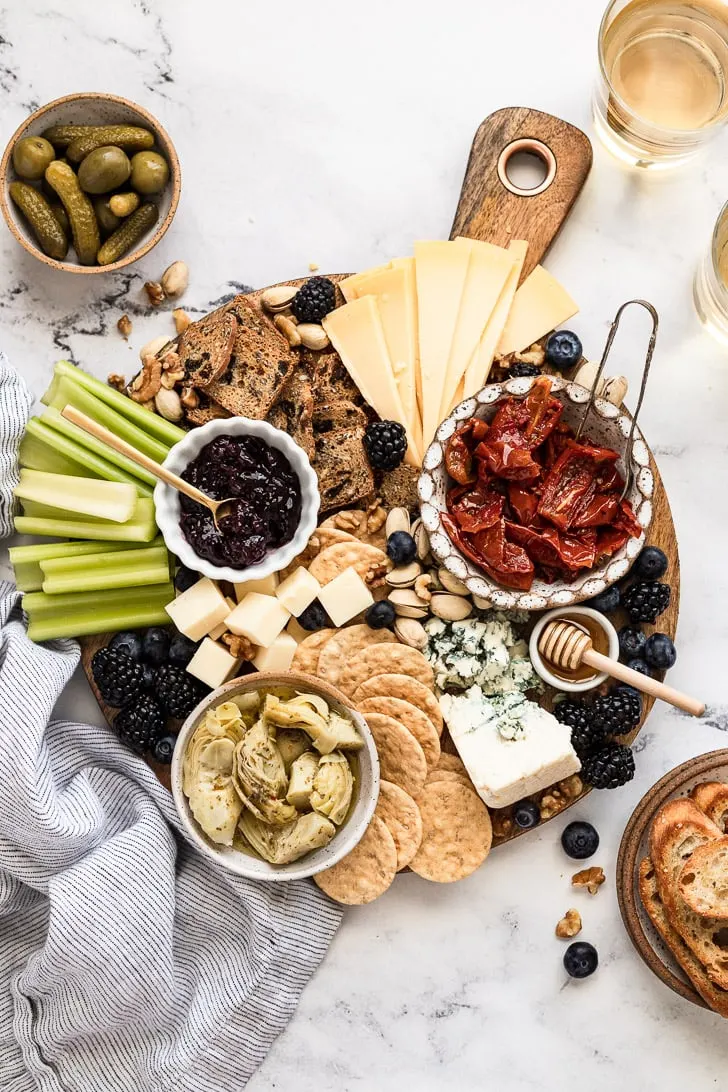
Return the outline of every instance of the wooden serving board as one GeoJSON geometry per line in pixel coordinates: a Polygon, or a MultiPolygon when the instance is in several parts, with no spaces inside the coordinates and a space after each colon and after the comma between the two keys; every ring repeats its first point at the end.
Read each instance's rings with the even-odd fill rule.
{"type": "MultiPolygon", "coordinates": [[[[560,230],[583,186],[591,166],[592,152],[589,140],[580,130],[550,115],[524,108],[506,108],[491,115],[481,124],[474,139],[451,234],[504,245],[512,239],[526,239],[530,244],[524,275],[539,263],[560,230]],[[513,192],[504,181],[503,163],[510,149],[531,148],[534,144],[544,146],[553,159],[550,184],[531,192],[513,192]]],[[[678,547],[669,503],[654,459],[650,453],[650,464],[655,479],[654,516],[647,542],[663,549],[669,560],[668,579],[673,589],[669,608],[649,631],[658,629],[674,639],[677,627],[680,592],[678,547]]],[[[108,722],[112,723],[116,712],[103,701],[92,679],[90,664],[95,651],[107,644],[111,634],[81,638],[82,664],[98,702],[108,722]]],[[[511,822],[509,808],[494,813],[494,844],[500,844],[524,833],[511,822]]],[[[628,739],[634,739],[652,708],[655,699],[644,696],[642,721],[628,739]]],[[[169,768],[149,762],[162,782],[169,787],[169,768]]],[[[591,790],[586,789],[579,797],[565,802],[559,813],[574,804],[591,790]]],[[[442,742],[445,750],[456,751],[446,731],[442,742]]],[[[542,703],[550,709],[555,691],[546,692],[542,703]]],[[[257,303],[265,288],[251,293],[251,299],[257,303]]],[[[627,622],[626,617],[613,619],[617,628],[627,622]]],[[[300,285],[305,278],[282,283],[300,285]]],[[[344,275],[331,275],[338,281],[344,275]]]]}

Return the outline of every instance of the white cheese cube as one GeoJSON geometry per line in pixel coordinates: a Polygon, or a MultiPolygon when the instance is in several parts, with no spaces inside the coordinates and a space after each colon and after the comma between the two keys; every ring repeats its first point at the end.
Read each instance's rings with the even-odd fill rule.
{"type": "Polygon", "coordinates": [[[292,636],[296,642],[298,644],[311,635],[311,631],[305,630],[298,622],[295,618],[292,618],[286,627],[286,632],[292,636]]]}
{"type": "Polygon", "coordinates": [[[186,670],[192,675],[215,690],[233,676],[239,664],[239,660],[232,656],[227,648],[207,636],[202,642],[189,663],[186,670]]]}
{"type": "MultiPolygon", "coordinates": [[[[213,641],[216,641],[228,630],[224,619],[219,625],[214,628],[208,635],[213,641]]],[[[234,610],[236,605],[235,601],[231,597],[227,596],[225,598],[228,605],[229,611],[234,610]]]]}
{"type": "Polygon", "coordinates": [[[519,693],[511,692],[493,697],[485,697],[479,686],[473,686],[464,695],[441,695],[440,705],[452,739],[480,796],[489,807],[502,808],[542,790],[580,770],[581,764],[571,744],[569,726],[562,724],[551,714],[519,693]]]}
{"type": "Polygon", "coordinates": [[[236,635],[245,636],[255,644],[265,648],[270,646],[289,620],[290,614],[277,598],[256,592],[248,592],[233,611],[227,614],[225,621],[227,628],[236,635]]]}
{"type": "Polygon", "coordinates": [[[368,587],[353,567],[349,567],[328,583],[324,585],[318,595],[319,600],[336,627],[341,626],[357,614],[371,606],[374,601],[373,597],[368,587]]]}
{"type": "Polygon", "coordinates": [[[246,581],[234,584],[234,588],[237,602],[240,602],[248,592],[254,591],[267,595],[274,595],[279,581],[278,574],[274,572],[268,576],[257,579],[253,579],[246,581]]]}
{"type": "Polygon", "coordinates": [[[293,616],[298,617],[310,605],[320,592],[321,586],[318,580],[302,566],[293,571],[288,577],[280,583],[275,592],[276,596],[280,601],[293,616]]]}
{"type": "Polygon", "coordinates": [[[215,583],[208,578],[202,578],[197,583],[177,597],[164,608],[179,631],[193,641],[198,641],[221,623],[230,611],[227,601],[215,583]]]}
{"type": "Polygon", "coordinates": [[[270,646],[259,650],[252,662],[258,671],[285,672],[289,670],[298,643],[288,632],[282,632],[274,640],[270,646]]]}

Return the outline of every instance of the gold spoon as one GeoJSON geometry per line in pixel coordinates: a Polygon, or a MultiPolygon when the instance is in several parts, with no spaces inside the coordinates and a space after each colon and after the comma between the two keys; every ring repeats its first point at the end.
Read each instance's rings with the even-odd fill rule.
{"type": "Polygon", "coordinates": [[[157,478],[210,510],[216,526],[220,531],[220,521],[230,516],[235,498],[227,498],[219,501],[212,498],[126,442],[113,433],[70,405],[66,405],[62,411],[62,416],[149,472],[157,478]]]}
{"type": "Polygon", "coordinates": [[[538,640],[538,651],[547,662],[563,671],[574,671],[582,664],[592,667],[600,673],[604,673],[656,698],[661,699],[694,716],[702,716],[705,711],[705,704],[665,684],[640,673],[600,653],[593,648],[591,636],[569,621],[554,620],[545,627],[538,640]]]}

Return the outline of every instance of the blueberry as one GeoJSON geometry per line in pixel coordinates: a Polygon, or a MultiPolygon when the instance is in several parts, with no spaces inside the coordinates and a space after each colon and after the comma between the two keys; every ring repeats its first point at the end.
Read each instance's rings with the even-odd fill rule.
{"type": "Polygon", "coordinates": [[[136,662],[140,661],[142,657],[142,640],[138,633],[130,631],[123,631],[116,634],[109,643],[108,648],[124,653],[136,662]]]}
{"type": "Polygon", "coordinates": [[[161,737],[155,742],[152,753],[155,760],[160,763],[165,764],[171,763],[172,758],[177,738],[173,735],[166,735],[161,737]]]}
{"type": "Polygon", "coordinates": [[[640,579],[651,581],[658,580],[666,573],[668,566],[668,558],[662,550],[653,546],[647,546],[641,551],[634,564],[632,572],[640,579]]]}
{"type": "Polygon", "coordinates": [[[182,592],[187,590],[200,580],[200,576],[191,569],[184,565],[180,565],[177,570],[174,580],[174,585],[177,591],[182,592]]]}
{"type": "Polygon", "coordinates": [[[613,690],[616,691],[625,691],[641,699],[642,699],[642,694],[640,691],[628,684],[623,682],[619,682],[614,685],[613,690]]]}
{"type": "Polygon", "coordinates": [[[546,362],[553,367],[562,371],[578,364],[582,356],[582,344],[578,336],[570,330],[560,330],[552,334],[547,341],[545,351],[546,362]]]}
{"type": "Polygon", "coordinates": [[[620,656],[623,660],[627,661],[636,657],[641,657],[646,640],[645,634],[641,630],[627,626],[622,628],[618,631],[618,635],[620,656]]]}
{"type": "Polygon", "coordinates": [[[367,611],[365,618],[367,625],[373,629],[380,629],[388,627],[392,625],[395,619],[395,610],[393,605],[387,600],[383,600],[373,604],[367,611]]]}
{"type": "Polygon", "coordinates": [[[562,847],[568,856],[577,860],[582,860],[591,857],[597,851],[600,839],[597,831],[591,824],[583,821],[574,821],[567,825],[561,836],[562,847]]]}
{"type": "Polygon", "coordinates": [[[626,666],[639,673],[651,678],[654,678],[654,673],[651,667],[647,664],[645,660],[639,657],[635,657],[627,660],[626,666]]]}
{"type": "Polygon", "coordinates": [[[149,663],[142,663],[143,681],[143,686],[146,691],[153,692],[154,688],[156,675],[155,670],[149,663]]]}
{"type": "Polygon", "coordinates": [[[142,643],[142,652],[144,660],[154,666],[160,666],[167,661],[170,647],[170,636],[167,630],[160,627],[151,627],[144,632],[142,643]]]}
{"type": "Polygon", "coordinates": [[[328,616],[322,605],[318,601],[314,600],[298,617],[298,621],[302,628],[309,631],[315,631],[326,627],[331,624],[328,616]]]}
{"type": "Polygon", "coordinates": [[[171,664],[181,667],[186,667],[194,655],[197,649],[197,644],[181,633],[175,633],[170,642],[168,653],[168,659],[171,664]]]}
{"type": "Polygon", "coordinates": [[[588,601],[585,605],[605,614],[611,613],[617,610],[621,603],[621,594],[619,589],[615,584],[588,601]]]}
{"type": "Polygon", "coordinates": [[[513,813],[513,817],[517,826],[524,830],[532,828],[538,824],[540,820],[540,811],[538,806],[531,800],[524,800],[516,804],[513,813]]]}
{"type": "Polygon", "coordinates": [[[390,559],[397,565],[401,565],[408,564],[416,558],[417,554],[417,547],[414,539],[409,533],[402,531],[396,531],[387,538],[386,551],[390,559]]]}
{"type": "Polygon", "coordinates": [[[676,650],[672,641],[666,634],[658,632],[653,634],[647,639],[644,649],[644,658],[649,666],[661,670],[667,670],[674,666],[677,658],[676,650]]]}
{"type": "Polygon", "coordinates": [[[577,941],[569,945],[564,955],[563,962],[566,970],[570,977],[577,979],[585,979],[595,972],[598,966],[598,954],[596,949],[592,944],[582,941],[577,941]]]}

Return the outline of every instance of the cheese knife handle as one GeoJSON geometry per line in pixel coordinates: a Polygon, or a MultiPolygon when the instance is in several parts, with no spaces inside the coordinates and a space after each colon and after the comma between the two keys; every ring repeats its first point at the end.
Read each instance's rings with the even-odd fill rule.
{"type": "Polygon", "coordinates": [[[651,696],[662,700],[696,717],[702,716],[705,711],[705,704],[661,682],[634,670],[598,652],[592,648],[584,652],[582,662],[651,696]]]}

